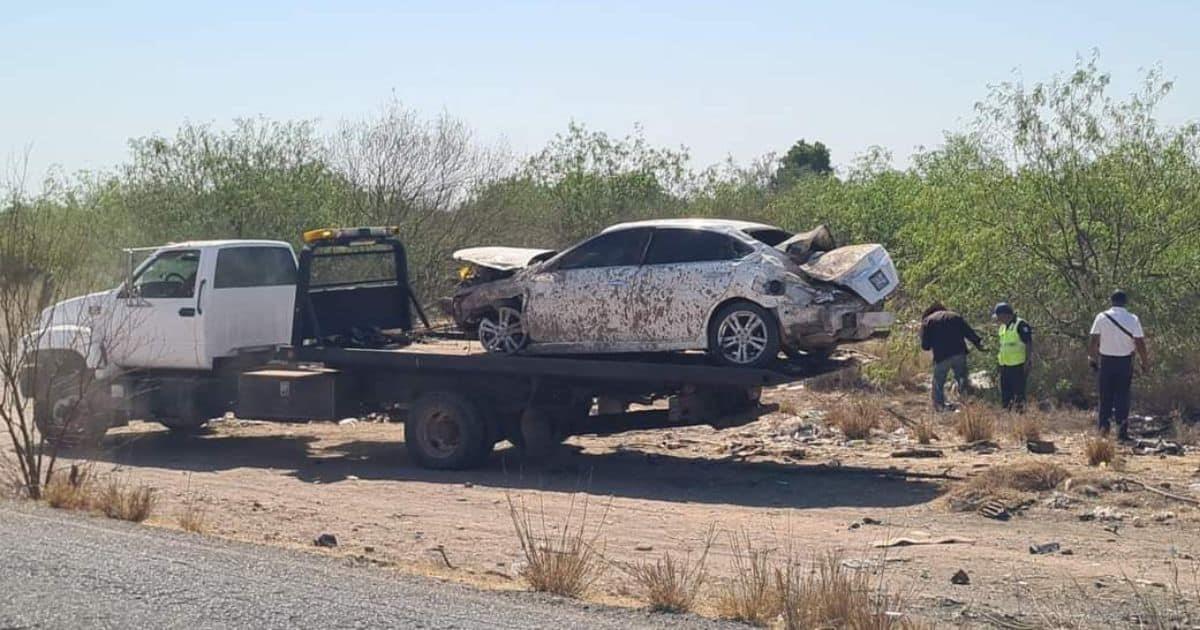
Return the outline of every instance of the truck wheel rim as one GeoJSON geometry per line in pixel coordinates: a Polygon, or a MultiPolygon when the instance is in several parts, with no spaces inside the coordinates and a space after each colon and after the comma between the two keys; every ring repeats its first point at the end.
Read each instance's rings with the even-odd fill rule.
{"type": "Polygon", "coordinates": [[[432,413],[427,422],[423,423],[420,438],[427,448],[425,449],[440,458],[451,456],[461,447],[461,429],[451,414],[444,411],[439,410],[432,413]]]}
{"type": "Polygon", "coordinates": [[[718,327],[717,340],[721,354],[727,360],[736,364],[749,364],[759,359],[766,350],[768,339],[767,325],[760,316],[750,311],[735,311],[724,318],[718,327]]]}
{"type": "Polygon", "coordinates": [[[525,343],[525,335],[521,312],[511,307],[500,307],[494,317],[490,316],[483,318],[479,325],[479,339],[487,351],[510,354],[519,351],[525,343]]]}

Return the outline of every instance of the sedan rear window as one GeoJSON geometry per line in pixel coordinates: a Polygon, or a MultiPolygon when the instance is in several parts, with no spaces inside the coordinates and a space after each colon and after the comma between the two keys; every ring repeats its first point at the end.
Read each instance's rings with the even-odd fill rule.
{"type": "Polygon", "coordinates": [[[768,246],[773,247],[792,237],[793,234],[778,228],[752,228],[744,230],[745,233],[768,246]]]}
{"type": "Polygon", "coordinates": [[[646,258],[645,264],[672,264],[711,261],[734,260],[751,252],[751,247],[727,235],[716,232],[694,229],[660,228],[655,231],[646,258]]]}

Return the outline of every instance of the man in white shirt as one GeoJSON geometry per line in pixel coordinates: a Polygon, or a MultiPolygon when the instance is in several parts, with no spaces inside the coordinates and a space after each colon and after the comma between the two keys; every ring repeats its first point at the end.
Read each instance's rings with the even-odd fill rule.
{"type": "Polygon", "coordinates": [[[1111,421],[1115,418],[1118,425],[1118,439],[1129,440],[1127,422],[1130,406],[1130,392],[1133,373],[1133,354],[1138,354],[1144,371],[1148,370],[1150,361],[1142,327],[1138,317],[1126,310],[1127,296],[1123,291],[1115,291],[1111,297],[1112,308],[1097,315],[1091,328],[1088,355],[1093,368],[1098,368],[1098,392],[1099,396],[1098,427],[1102,435],[1108,435],[1111,421]]]}

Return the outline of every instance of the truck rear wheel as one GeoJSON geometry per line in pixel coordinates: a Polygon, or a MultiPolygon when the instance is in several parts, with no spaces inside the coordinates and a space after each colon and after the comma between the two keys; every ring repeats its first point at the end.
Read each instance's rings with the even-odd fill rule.
{"type": "Polygon", "coordinates": [[[490,447],[489,434],[476,406],[464,396],[447,392],[433,392],[420,397],[413,406],[405,422],[405,439],[407,450],[414,461],[423,467],[434,469],[463,469],[480,465],[490,447]]]}

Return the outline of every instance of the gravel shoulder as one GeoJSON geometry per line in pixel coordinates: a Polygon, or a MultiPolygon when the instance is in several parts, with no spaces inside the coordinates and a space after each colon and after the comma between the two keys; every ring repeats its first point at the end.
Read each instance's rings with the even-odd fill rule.
{"type": "Polygon", "coordinates": [[[130,628],[134,627],[181,628],[353,628],[376,627],[436,628],[673,628],[683,621],[694,627],[722,627],[720,623],[580,603],[523,593],[488,592],[332,558],[116,522],[43,508],[26,503],[0,502],[0,537],[5,541],[4,560],[0,567],[0,628],[130,628]]]}

